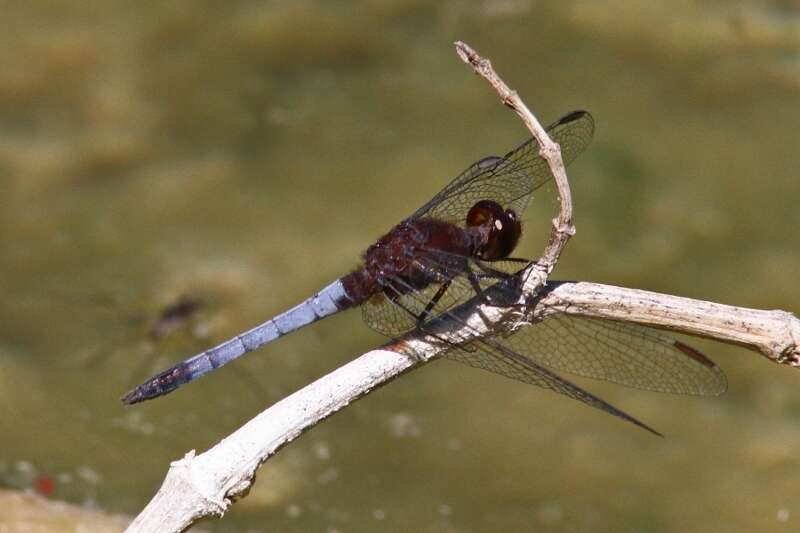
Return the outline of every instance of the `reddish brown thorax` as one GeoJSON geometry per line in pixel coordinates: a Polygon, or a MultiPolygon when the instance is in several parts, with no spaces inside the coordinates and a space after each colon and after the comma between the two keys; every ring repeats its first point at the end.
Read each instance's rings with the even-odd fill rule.
{"type": "Polygon", "coordinates": [[[489,261],[505,258],[514,250],[521,233],[521,224],[514,210],[504,210],[497,202],[482,199],[469,210],[466,219],[466,229],[445,221],[434,218],[423,218],[408,220],[398,225],[367,249],[364,255],[364,265],[341,279],[350,301],[345,303],[356,306],[375,294],[383,292],[389,282],[395,295],[422,289],[435,282],[441,282],[440,273],[423,266],[430,263],[430,258],[435,256],[441,271],[446,271],[448,275],[455,275],[466,270],[468,258],[473,257],[489,261]]]}

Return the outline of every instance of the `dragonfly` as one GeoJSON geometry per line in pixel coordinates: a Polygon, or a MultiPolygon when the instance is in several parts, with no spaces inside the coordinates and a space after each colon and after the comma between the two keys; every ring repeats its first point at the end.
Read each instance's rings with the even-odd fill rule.
{"type": "MultiPolygon", "coordinates": [[[[453,316],[452,310],[475,297],[489,299],[489,289],[509,281],[528,260],[511,257],[523,232],[521,217],[536,191],[554,177],[533,137],[503,156],[486,156],[467,168],[433,198],[366,249],[360,266],[294,307],[245,332],[157,374],[122,397],[124,404],[132,404],[164,395],[280,337],[343,310],[359,306],[367,326],[393,339],[414,331],[424,331],[430,321],[453,316]]],[[[461,344],[449,343],[444,357],[559,393],[660,435],[656,430],[561,376],[560,371],[645,390],[690,395],[719,395],[726,389],[726,376],[713,361],[694,348],[661,332],[644,326],[604,319],[558,314],[515,330],[513,334],[474,339],[461,344]]],[[[546,128],[550,137],[560,145],[563,162],[569,165],[589,145],[594,133],[594,120],[587,111],[572,111],[546,128]]]]}

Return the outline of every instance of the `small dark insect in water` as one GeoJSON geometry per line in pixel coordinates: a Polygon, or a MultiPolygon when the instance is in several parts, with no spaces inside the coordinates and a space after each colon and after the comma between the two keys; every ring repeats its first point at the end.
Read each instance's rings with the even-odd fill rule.
{"type": "Polygon", "coordinates": [[[196,296],[184,294],[179,297],[176,301],[168,305],[162,309],[157,320],[149,328],[148,335],[152,340],[156,341],[164,339],[176,330],[181,328],[191,321],[202,308],[205,307],[205,302],[196,296]]]}

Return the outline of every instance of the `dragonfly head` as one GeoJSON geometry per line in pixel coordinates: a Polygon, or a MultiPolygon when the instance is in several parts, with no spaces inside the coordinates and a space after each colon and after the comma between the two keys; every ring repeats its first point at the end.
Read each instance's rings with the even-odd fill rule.
{"type": "Polygon", "coordinates": [[[481,259],[488,260],[502,259],[509,256],[516,246],[522,231],[520,221],[516,213],[511,209],[504,210],[498,203],[490,200],[480,200],[469,211],[466,218],[467,227],[482,230],[479,234],[483,237],[479,240],[476,252],[481,259]]]}

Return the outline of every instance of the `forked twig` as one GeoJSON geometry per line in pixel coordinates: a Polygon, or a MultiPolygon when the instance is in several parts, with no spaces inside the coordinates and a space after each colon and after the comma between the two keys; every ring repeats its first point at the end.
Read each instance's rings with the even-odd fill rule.
{"type": "Polygon", "coordinates": [[[529,283],[542,285],[555,266],[566,243],[575,233],[572,217],[572,204],[571,193],[559,146],[549,137],[544,129],[515,91],[511,90],[493,69],[489,60],[483,58],[464,42],[458,41],[454,44],[458,55],[480,75],[488,81],[501,97],[502,103],[515,111],[532,134],[540,148],[539,153],[547,162],[554,177],[560,204],[560,208],[557,218],[553,219],[550,240],[537,264],[538,276],[528,277],[529,283]]]}

